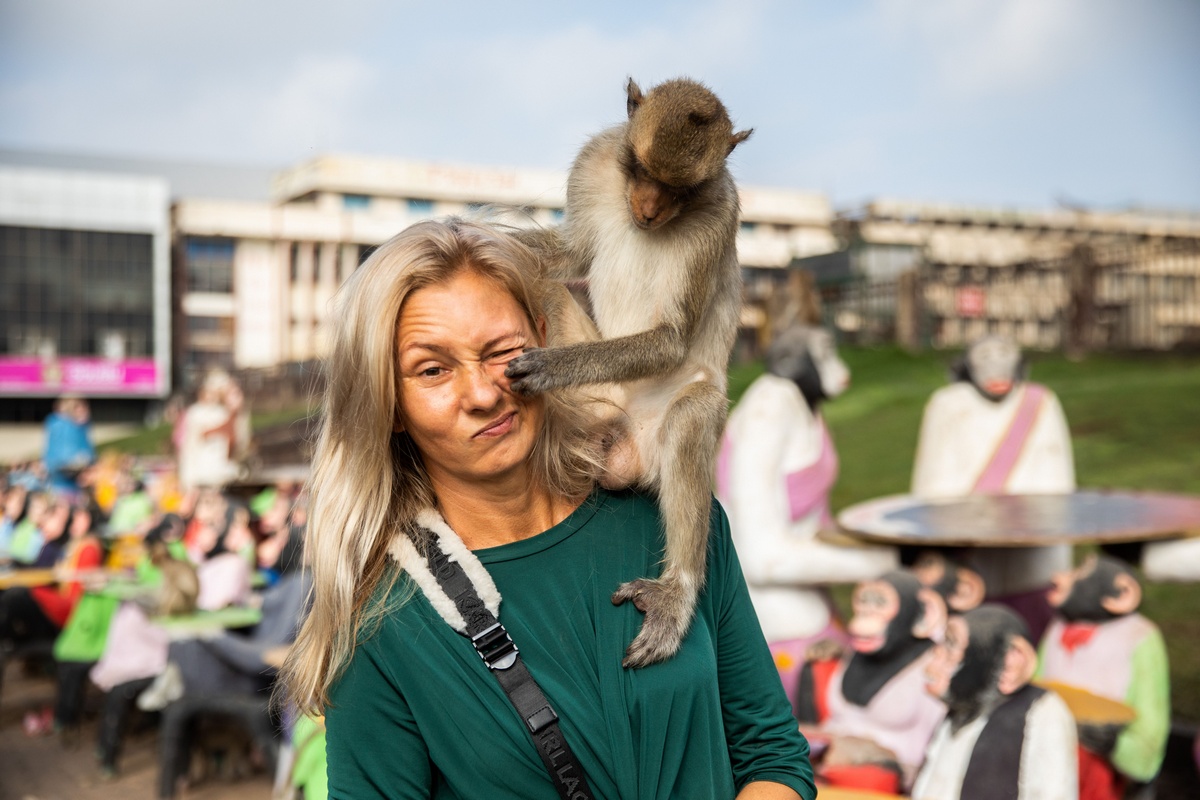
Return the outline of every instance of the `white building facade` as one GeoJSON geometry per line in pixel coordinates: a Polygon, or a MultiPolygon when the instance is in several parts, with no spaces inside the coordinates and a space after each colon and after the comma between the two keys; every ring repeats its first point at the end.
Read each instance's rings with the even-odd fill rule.
{"type": "MultiPolygon", "coordinates": [[[[553,226],[561,220],[567,174],[561,172],[476,167],[345,156],[322,156],[279,173],[274,182],[269,203],[180,197],[173,208],[179,380],[187,386],[209,367],[236,369],[265,367],[317,358],[324,354],[324,327],[335,291],[373,248],[415,221],[449,215],[482,215],[519,225],[553,226]]],[[[794,258],[826,252],[837,247],[831,228],[833,213],[827,199],[815,193],[750,187],[742,189],[742,226],[739,236],[739,256],[748,273],[765,270],[782,272],[794,258]]]]}

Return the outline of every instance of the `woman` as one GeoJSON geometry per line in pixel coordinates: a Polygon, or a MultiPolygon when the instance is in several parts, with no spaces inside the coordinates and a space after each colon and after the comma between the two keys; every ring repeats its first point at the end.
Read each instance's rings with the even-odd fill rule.
{"type": "Polygon", "coordinates": [[[797,731],[750,604],[723,514],[714,505],[709,578],[685,645],[672,660],[637,671],[621,668],[622,653],[641,625],[633,604],[613,606],[609,596],[621,582],[656,572],[662,556],[661,524],[655,504],[634,492],[612,493],[594,488],[599,454],[581,404],[556,396],[522,397],[511,392],[503,371],[511,359],[545,340],[535,256],[511,236],[489,227],[452,220],[417,224],[378,248],[342,289],[333,333],[324,416],[314,464],[307,537],[315,584],[315,599],[284,672],[299,710],[327,714],[330,796],[408,798],[552,798],[556,793],[520,718],[467,639],[454,631],[420,583],[429,575],[421,557],[433,535],[415,523],[442,530],[442,544],[461,539],[454,556],[478,583],[495,589],[491,599],[538,684],[560,716],[560,725],[597,798],[737,797],[814,797],[806,744],[797,731]]]}

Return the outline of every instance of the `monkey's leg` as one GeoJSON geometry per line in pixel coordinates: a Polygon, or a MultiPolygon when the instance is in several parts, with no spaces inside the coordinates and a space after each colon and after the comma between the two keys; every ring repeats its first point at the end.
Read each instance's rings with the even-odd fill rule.
{"type": "Polygon", "coordinates": [[[658,477],[658,491],[665,529],[666,546],[663,571],[659,579],[639,579],[623,584],[611,597],[615,605],[631,600],[645,615],[640,632],[627,650],[623,666],[640,667],[666,660],[677,651],[691,622],[697,597],[705,578],[711,502],[711,485],[714,463],[726,415],[727,401],[723,393],[711,383],[691,383],[679,393],[665,414],[658,435],[660,473],[658,477]]]}

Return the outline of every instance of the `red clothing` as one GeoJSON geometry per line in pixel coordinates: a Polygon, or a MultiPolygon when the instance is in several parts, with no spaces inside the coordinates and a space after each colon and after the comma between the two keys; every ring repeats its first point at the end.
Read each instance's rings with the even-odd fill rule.
{"type": "MultiPolygon", "coordinates": [[[[83,592],[82,584],[78,581],[71,581],[57,585],[36,587],[30,590],[31,595],[48,619],[60,628],[64,627],[83,592]]],[[[97,568],[101,566],[103,554],[100,544],[95,538],[87,537],[72,546],[67,555],[59,565],[68,571],[79,571],[97,568]]]]}

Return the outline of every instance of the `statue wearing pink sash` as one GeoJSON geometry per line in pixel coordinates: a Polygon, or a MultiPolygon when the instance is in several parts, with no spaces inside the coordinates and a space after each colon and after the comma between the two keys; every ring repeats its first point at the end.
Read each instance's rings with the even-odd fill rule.
{"type": "MultiPolygon", "coordinates": [[[[1014,342],[998,336],[988,336],[969,347],[955,383],[937,390],[927,403],[921,426],[912,482],[912,494],[929,500],[975,494],[1041,494],[1070,493],[1076,488],[1069,430],[1058,398],[1046,387],[1023,380],[1021,354],[1014,342]]],[[[1034,548],[977,549],[963,555],[964,564],[979,573],[985,582],[989,599],[1009,605],[1026,619],[1035,643],[1051,617],[1051,610],[1044,596],[1055,573],[1072,566],[1069,545],[1034,548]]]]}
{"type": "Polygon", "coordinates": [[[717,467],[717,495],[728,514],[735,543],[759,620],[773,653],[788,696],[793,700],[807,645],[824,638],[845,638],[834,622],[824,584],[854,582],[876,577],[897,566],[895,550],[887,547],[838,547],[815,539],[819,529],[832,524],[828,495],[838,475],[838,457],[819,409],[822,400],[838,396],[850,380],[847,368],[837,355],[830,333],[816,327],[796,326],[781,332],[767,352],[767,371],[749,387],[729,417],[717,467]]]}

